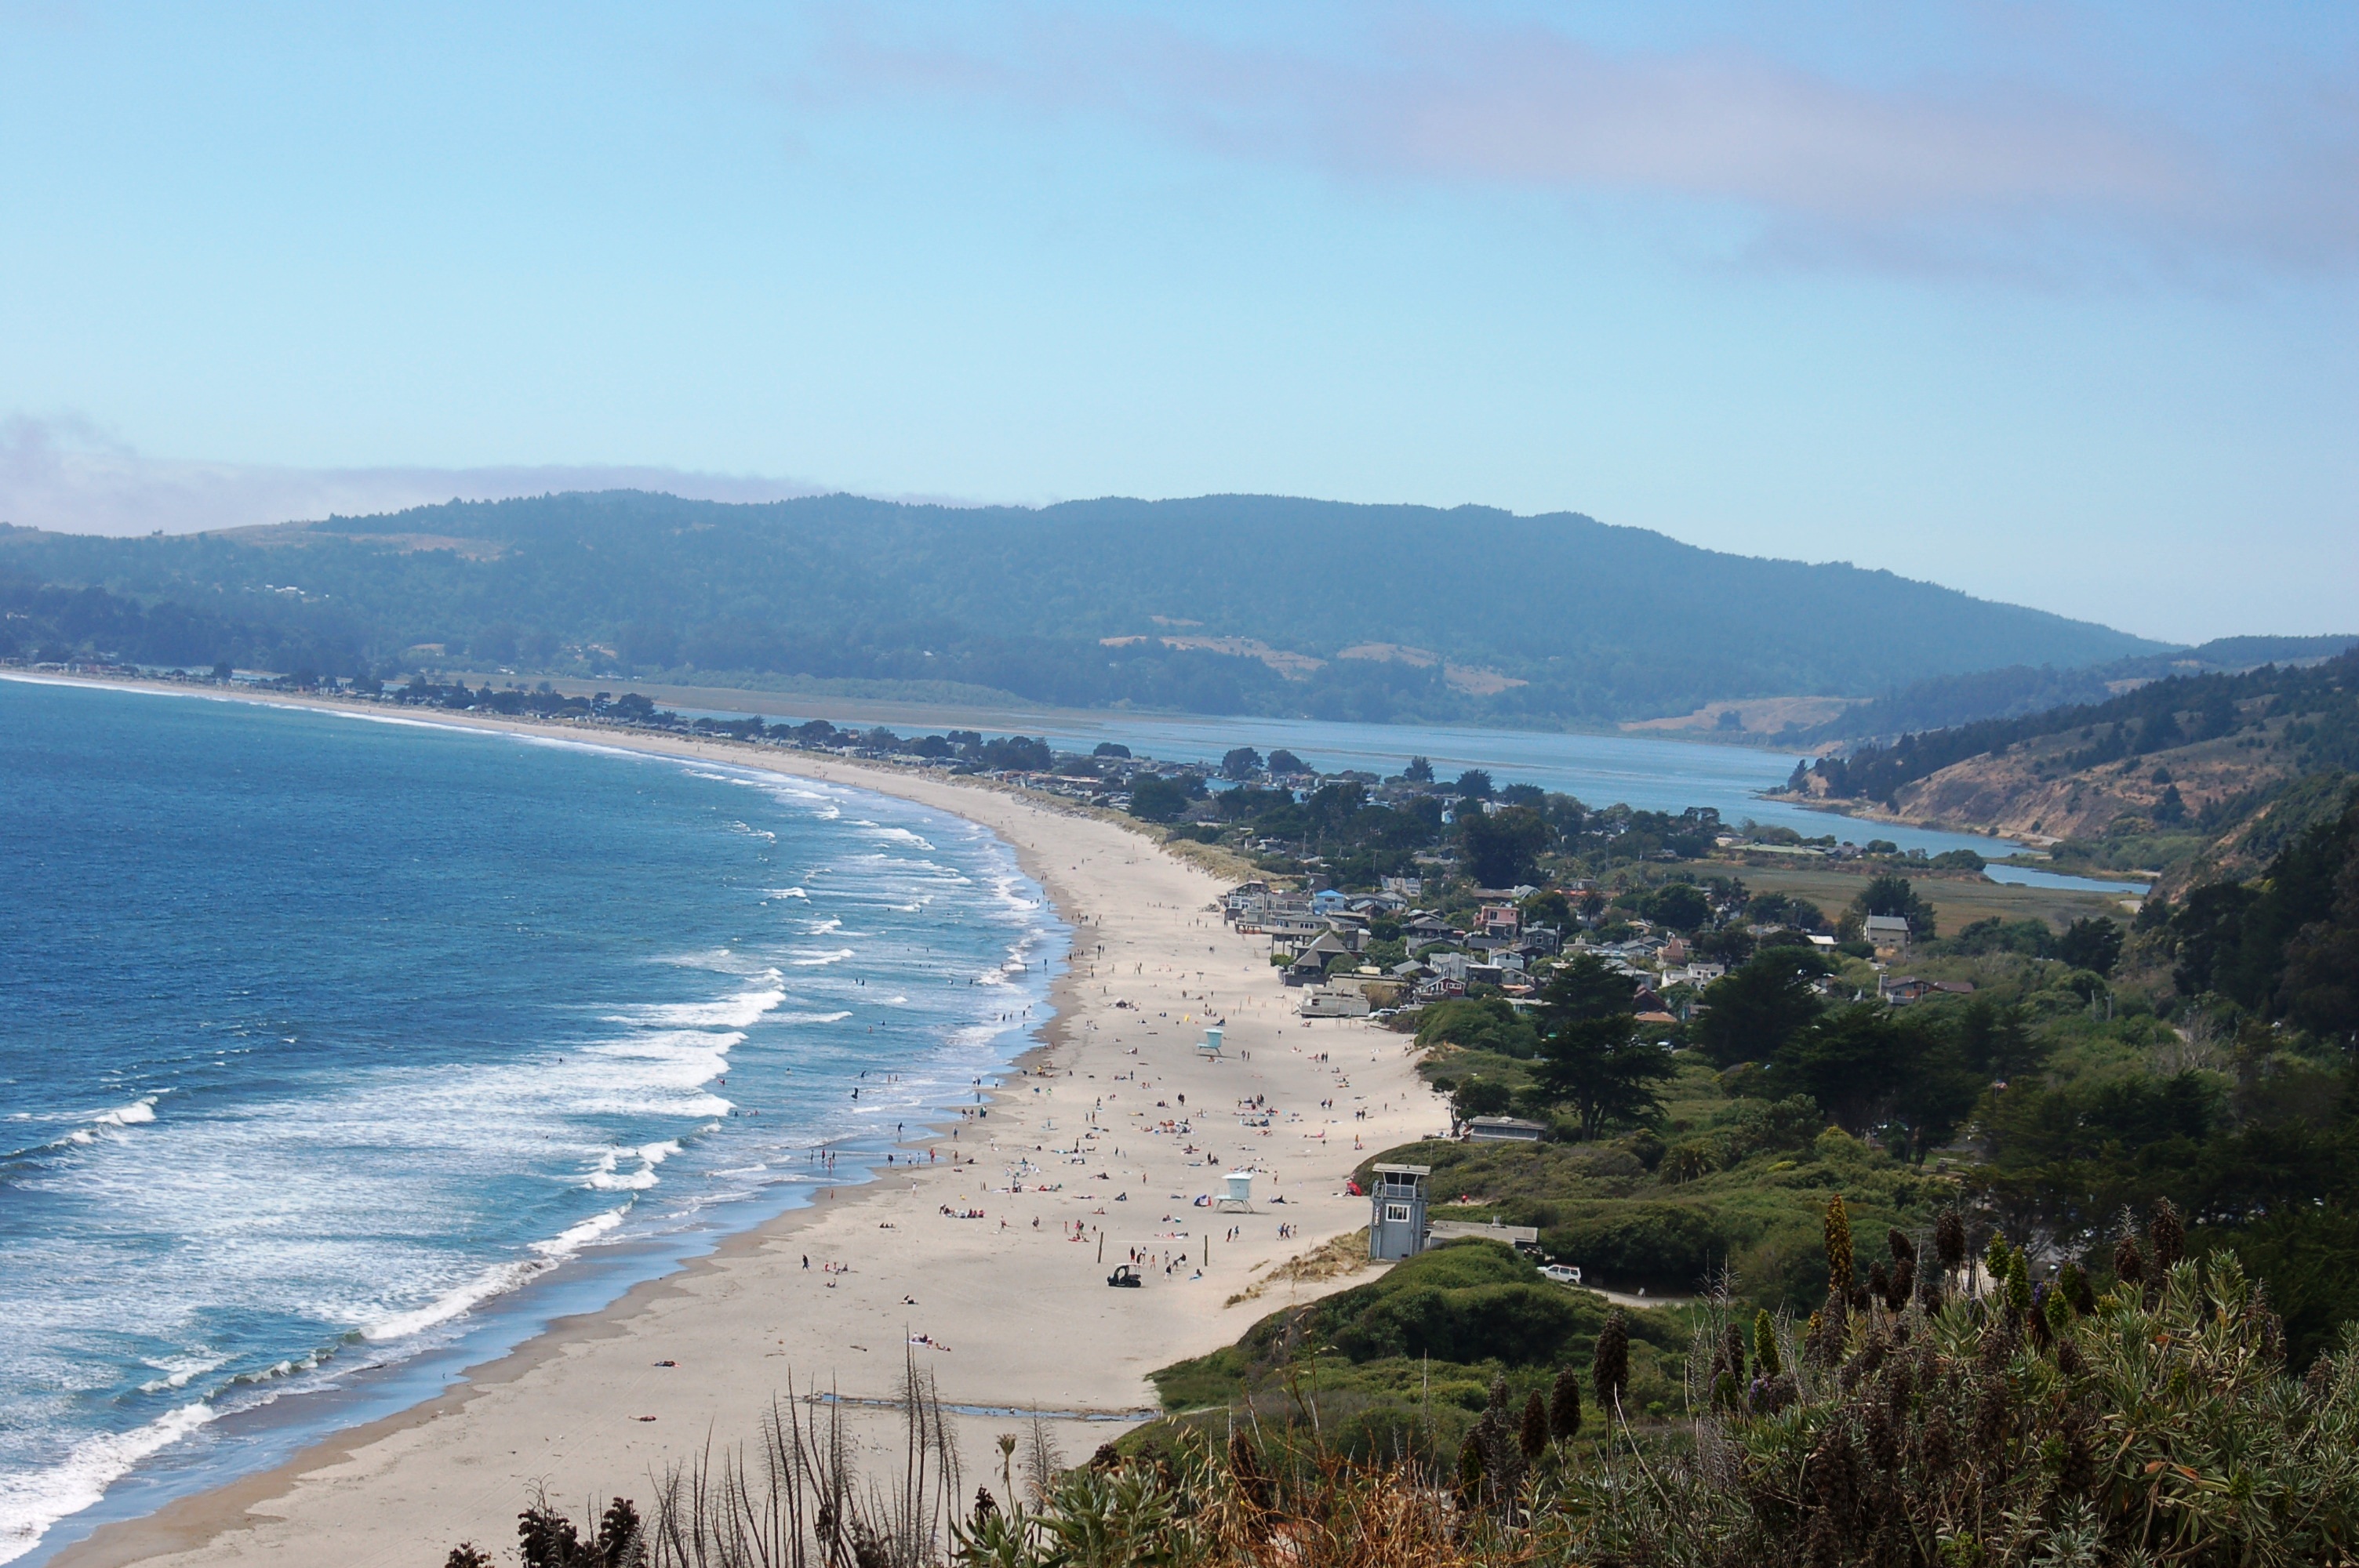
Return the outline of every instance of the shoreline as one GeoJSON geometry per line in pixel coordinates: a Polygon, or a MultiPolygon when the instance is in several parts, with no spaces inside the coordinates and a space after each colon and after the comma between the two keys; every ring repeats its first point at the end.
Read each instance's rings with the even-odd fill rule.
{"type": "MultiPolygon", "coordinates": [[[[749,1438],[768,1395],[831,1387],[855,1437],[898,1416],[859,1401],[890,1397],[922,1318],[951,1322],[921,1336],[944,1400],[993,1411],[1042,1408],[1069,1444],[1095,1446],[1158,1404],[1144,1372],[1229,1342],[1282,1298],[1228,1309],[1220,1300],[1251,1275],[1364,1221],[1364,1200],[1328,1196],[1363,1152],[1327,1147],[1330,1130],[1376,1150],[1430,1131],[1432,1102],[1397,1037],[1359,1022],[1321,1022],[1313,1036],[1288,1013],[1277,972],[1202,904],[1217,885],[1210,871],[1095,813],[907,770],[711,740],[460,714],[398,719],[755,769],[907,798],[974,821],[1007,844],[1071,934],[1067,965],[1049,988],[1050,1014],[976,1116],[929,1130],[954,1162],[873,1174],[739,1231],[592,1312],[559,1318],[408,1409],[318,1438],[281,1464],[98,1529],[48,1553],[62,1568],[98,1568],[168,1558],[195,1563],[282,1551],[305,1555],[407,1538],[408,1546],[356,1554],[394,1563],[439,1555],[461,1539],[504,1541],[536,1480],[559,1496],[644,1495],[653,1465],[684,1459],[708,1432],[724,1444],[749,1438]],[[1287,1210],[1261,1202],[1233,1244],[1208,1209],[1170,1206],[1231,1163],[1194,1141],[1240,1141],[1227,1130],[1160,1139],[1106,1119],[1118,1085],[1198,1092],[1223,1075],[1252,1079],[1270,1100],[1320,1129],[1310,1151],[1256,1150],[1287,1210]],[[1202,1261],[1204,1274],[1106,1300],[1095,1256],[1110,1243],[1202,1261]],[[1065,1179],[1049,1193],[1049,1142],[1072,1143],[1058,1155],[1102,1181],[1123,1170],[1124,1195],[1164,1215],[1160,1248],[1141,1210],[1093,1205],[1065,1179]],[[1082,1111],[1118,1139],[1119,1161],[1085,1150],[1079,1126],[1055,1123],[1054,1088],[1088,1082],[1104,1097],[1082,1111]],[[1217,1063],[1191,1060],[1205,978],[1217,979],[1236,1056],[1217,1063]],[[1027,1332],[1045,1295],[1099,1321],[1045,1346],[1027,1332]],[[745,1298],[752,1279],[810,1301],[812,1311],[783,1325],[745,1298]],[[1134,951],[1126,991],[1174,1002],[1151,1021],[1144,1005],[1115,995],[1103,936],[1134,951]],[[1043,1225],[1059,1208],[1098,1243],[1085,1270],[1043,1225]],[[661,1391],[603,1380],[621,1357],[645,1386],[647,1367],[699,1368],[661,1391]],[[942,1219],[944,1189],[963,1185],[1000,1230],[942,1219]],[[1340,1124],[1318,1101],[1340,1082],[1360,1094],[1367,1120],[1340,1124]],[[486,1490],[485,1463],[554,1447],[553,1423],[568,1441],[486,1490]],[[685,1337],[710,1355],[634,1358],[640,1341],[685,1337]],[[1366,1040],[1372,1059],[1337,1070],[1321,1059],[1326,1049],[1366,1040]],[[951,1273],[965,1286],[948,1313],[919,1307],[951,1273]],[[989,1184],[1006,1153],[1039,1192],[989,1184]],[[845,1253],[847,1272],[821,1280],[809,1263],[822,1250],[845,1253]],[[748,1385],[766,1379],[761,1405],[747,1405],[748,1385]],[[615,1414],[631,1400],[667,1408],[615,1414]],[[731,1364],[753,1357],[763,1379],[731,1364]]],[[[41,675],[34,680],[389,719],[376,704],[41,675]]],[[[959,1441],[977,1476],[1004,1413],[956,1415],[959,1441]]]]}

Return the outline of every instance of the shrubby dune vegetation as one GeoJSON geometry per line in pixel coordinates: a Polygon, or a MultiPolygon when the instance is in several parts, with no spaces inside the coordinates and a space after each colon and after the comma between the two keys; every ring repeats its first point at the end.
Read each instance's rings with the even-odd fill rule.
{"type": "MultiPolygon", "coordinates": [[[[1282,1408],[1244,1403],[1147,1428],[1068,1468],[1036,1430],[1002,1439],[1003,1470],[967,1491],[929,1390],[912,1373],[905,1404],[909,1455],[898,1477],[875,1485],[851,1473],[840,1429],[786,1408],[756,1444],[657,1477],[649,1510],[619,1501],[580,1527],[538,1498],[518,1524],[527,1568],[703,1568],[720,1563],[839,1568],[1224,1568],[1233,1564],[1658,1564],[1718,1568],[1799,1564],[2289,1564],[2344,1562],[2359,1528],[2359,1333],[2346,1333],[2300,1377],[2286,1368],[2282,1327],[2263,1291],[2228,1257],[2183,1258],[2184,1228],[2167,1204],[2120,1247],[2114,1283],[2100,1292],[2078,1271],[2034,1286],[2023,1252],[1997,1238],[1974,1260],[1953,1215],[1917,1239],[1893,1237],[1896,1270],[1882,1292],[1836,1286],[1810,1318],[1706,1307],[1689,1325],[1684,1353],[1664,1358],[1679,1390],[1675,1417],[1632,1418],[1634,1326],[1622,1312],[1528,1319],[1587,1336],[1588,1360],[1522,1392],[1503,1374],[1475,1402],[1451,1399],[1456,1442],[1337,1419],[1347,1395],[1294,1375],[1282,1408]]],[[[1311,1310],[1344,1330],[1406,1311],[1421,1292],[1513,1290],[1494,1248],[1451,1247],[1424,1281],[1311,1310]]],[[[1831,1278],[1851,1274],[1854,1239],[1841,1198],[1829,1204],[1823,1239],[1831,1278]]],[[[447,1568],[480,1568],[485,1554],[462,1544],[447,1568]]]]}

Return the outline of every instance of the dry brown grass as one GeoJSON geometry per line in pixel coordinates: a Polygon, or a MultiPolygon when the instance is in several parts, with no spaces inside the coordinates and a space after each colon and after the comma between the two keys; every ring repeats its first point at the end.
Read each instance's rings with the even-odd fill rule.
{"type": "Polygon", "coordinates": [[[1363,1271],[1372,1266],[1367,1255],[1368,1229],[1364,1227],[1330,1238],[1317,1247],[1277,1265],[1266,1277],[1227,1299],[1223,1306],[1234,1306],[1261,1298],[1275,1285],[1319,1283],[1363,1271]]]}

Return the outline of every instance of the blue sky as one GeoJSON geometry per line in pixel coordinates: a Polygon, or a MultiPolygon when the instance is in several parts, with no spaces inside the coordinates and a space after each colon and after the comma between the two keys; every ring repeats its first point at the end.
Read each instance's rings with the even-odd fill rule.
{"type": "Polygon", "coordinates": [[[2359,16],[2350,6],[1728,6],[1459,5],[390,7],[0,4],[0,519],[142,533],[618,480],[734,498],[826,488],[984,502],[1248,491],[1582,512],[1723,549],[1870,565],[2169,638],[2359,629],[2359,16]]]}

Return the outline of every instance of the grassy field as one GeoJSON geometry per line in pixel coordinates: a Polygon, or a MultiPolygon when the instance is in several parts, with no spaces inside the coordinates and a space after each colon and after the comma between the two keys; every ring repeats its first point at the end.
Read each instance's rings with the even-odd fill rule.
{"type": "MultiPolygon", "coordinates": [[[[2088,915],[2123,916],[2132,894],[2056,890],[1992,882],[1976,874],[1904,871],[1915,891],[1935,907],[1940,935],[1948,935],[1976,921],[1995,917],[2008,922],[2038,917],[2060,928],[2088,915]]],[[[1736,875],[1755,892],[1774,892],[1810,900],[1832,918],[1856,897],[1870,878],[1893,869],[1882,863],[1840,865],[1816,862],[1788,866],[1750,856],[1739,861],[1713,861],[1696,864],[1699,874],[1736,875]]]]}

